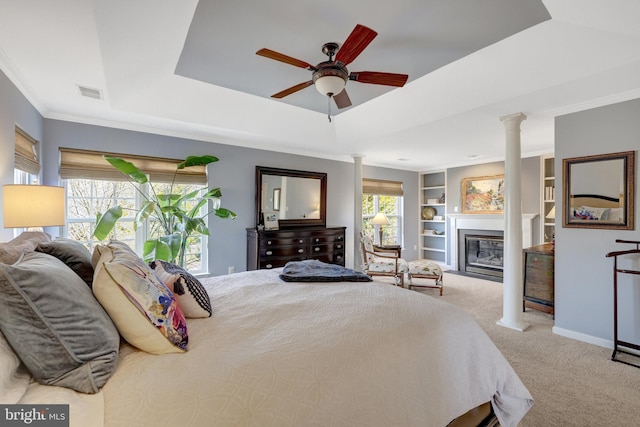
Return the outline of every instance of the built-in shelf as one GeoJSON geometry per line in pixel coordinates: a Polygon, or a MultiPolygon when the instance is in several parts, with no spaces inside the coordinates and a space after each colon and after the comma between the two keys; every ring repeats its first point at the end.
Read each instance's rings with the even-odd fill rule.
{"type": "Polygon", "coordinates": [[[446,227],[446,171],[433,171],[419,174],[419,240],[420,246],[419,255],[421,259],[427,259],[435,261],[442,264],[447,264],[447,240],[445,235],[446,227]],[[429,207],[435,211],[435,216],[443,216],[443,220],[424,219],[423,211],[429,207]],[[432,231],[436,231],[443,234],[433,234],[432,231]]]}
{"type": "Polygon", "coordinates": [[[540,222],[541,226],[540,234],[542,243],[549,243],[554,239],[555,231],[555,210],[556,188],[555,183],[554,160],[553,154],[542,155],[540,163],[541,167],[541,197],[541,206],[540,210],[542,218],[540,222]],[[551,214],[551,218],[547,217],[551,214]]]}

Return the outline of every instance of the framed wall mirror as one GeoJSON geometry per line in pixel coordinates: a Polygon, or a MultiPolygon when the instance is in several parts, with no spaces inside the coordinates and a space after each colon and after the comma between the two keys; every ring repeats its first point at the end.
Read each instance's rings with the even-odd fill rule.
{"type": "Polygon", "coordinates": [[[563,227],[614,229],[634,230],[634,213],[635,151],[607,154],[563,159],[563,227]]]}
{"type": "Polygon", "coordinates": [[[314,172],[256,166],[256,224],[263,224],[267,228],[285,228],[307,226],[326,226],[326,205],[327,173],[314,172]],[[268,225],[263,221],[266,217],[277,222],[269,221],[268,225]]]}

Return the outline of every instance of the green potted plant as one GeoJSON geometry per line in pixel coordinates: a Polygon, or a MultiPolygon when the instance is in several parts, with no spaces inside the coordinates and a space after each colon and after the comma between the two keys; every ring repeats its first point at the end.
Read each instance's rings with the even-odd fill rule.
{"type": "MultiPolygon", "coordinates": [[[[146,262],[159,259],[185,267],[185,257],[189,238],[196,235],[211,235],[204,219],[212,213],[221,218],[237,218],[235,213],[221,206],[221,188],[195,190],[186,194],[173,194],[175,180],[178,171],[187,167],[202,166],[218,161],[214,156],[207,155],[203,156],[190,156],[178,163],[167,194],[157,193],[151,184],[147,193],[138,186],[134,186],[144,199],[141,208],[135,213],[134,230],[148,220],[157,221],[164,235],[146,240],[144,246],[142,257],[146,262]],[[211,201],[211,209],[202,215],[200,209],[211,201]]],[[[116,206],[97,216],[97,224],[93,234],[99,241],[107,238],[123,214],[123,207],[116,206]]],[[[132,163],[120,158],[105,155],[103,157],[132,183],[145,184],[149,182],[148,176],[132,163]]]]}

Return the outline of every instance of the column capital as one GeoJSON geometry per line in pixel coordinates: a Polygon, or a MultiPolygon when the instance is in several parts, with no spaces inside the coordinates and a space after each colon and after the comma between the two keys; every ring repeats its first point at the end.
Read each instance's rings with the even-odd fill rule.
{"type": "Polygon", "coordinates": [[[526,114],[520,113],[516,113],[514,114],[508,115],[500,117],[500,119],[506,126],[506,123],[514,123],[519,124],[527,118],[526,114]]]}

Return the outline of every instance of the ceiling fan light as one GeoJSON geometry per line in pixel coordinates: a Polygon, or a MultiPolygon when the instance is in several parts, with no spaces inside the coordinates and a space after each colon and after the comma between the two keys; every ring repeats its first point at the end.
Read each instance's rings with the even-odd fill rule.
{"type": "Polygon", "coordinates": [[[339,94],[345,88],[346,82],[343,77],[332,75],[328,75],[317,78],[314,83],[317,90],[323,95],[327,96],[331,96],[339,94]]]}

